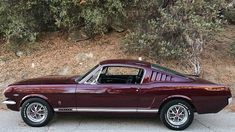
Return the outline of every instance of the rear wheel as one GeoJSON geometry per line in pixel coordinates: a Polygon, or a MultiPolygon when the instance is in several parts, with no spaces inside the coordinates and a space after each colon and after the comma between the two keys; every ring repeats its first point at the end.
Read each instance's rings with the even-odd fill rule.
{"type": "Polygon", "coordinates": [[[27,100],[23,103],[21,110],[21,116],[24,122],[30,126],[35,127],[39,127],[47,125],[53,116],[53,112],[50,106],[45,100],[38,98],[31,98],[27,100]]]}
{"type": "Polygon", "coordinates": [[[160,116],[161,120],[164,124],[164,125],[170,129],[175,130],[182,130],[187,128],[192,122],[194,117],[194,113],[192,108],[190,104],[183,100],[176,99],[168,102],[163,106],[160,112],[160,116]]]}

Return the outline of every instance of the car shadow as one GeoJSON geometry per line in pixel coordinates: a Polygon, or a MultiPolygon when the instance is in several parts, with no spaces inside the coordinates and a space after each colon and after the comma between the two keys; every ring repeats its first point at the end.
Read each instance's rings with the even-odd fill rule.
{"type": "MultiPolygon", "coordinates": [[[[67,131],[93,131],[126,131],[130,132],[133,131],[138,132],[153,131],[172,131],[167,128],[164,125],[161,121],[159,115],[154,116],[152,115],[148,115],[122,114],[120,115],[115,113],[109,114],[105,113],[107,114],[88,113],[78,114],[72,113],[74,114],[56,114],[55,116],[48,126],[49,130],[52,131],[64,130],[65,127],[67,131]]],[[[216,130],[221,130],[225,128],[224,124],[218,123],[218,121],[216,126],[212,124],[216,124],[215,120],[220,120],[225,117],[223,117],[224,113],[219,113],[221,114],[209,114],[201,115],[195,114],[195,117],[193,123],[185,130],[183,131],[192,131],[196,132],[201,131],[210,132],[216,130]],[[216,127],[219,126],[221,127],[216,127]]],[[[224,123],[228,124],[232,124],[227,121],[228,120],[224,120],[224,123]]],[[[231,130],[233,131],[235,128],[232,127],[231,130]]]]}
{"type": "Polygon", "coordinates": [[[96,114],[92,113],[88,114],[84,113],[82,114],[56,114],[52,121],[50,122],[49,127],[51,129],[58,129],[58,127],[62,127],[66,125],[71,130],[88,130],[92,131],[96,130],[101,131],[105,131],[109,130],[116,131],[142,131],[147,129],[151,131],[151,130],[155,131],[157,129],[169,130],[161,123],[159,115],[154,116],[152,115],[138,115],[126,114],[118,115],[114,113],[110,114],[110,113],[105,115],[97,113],[96,114]]]}

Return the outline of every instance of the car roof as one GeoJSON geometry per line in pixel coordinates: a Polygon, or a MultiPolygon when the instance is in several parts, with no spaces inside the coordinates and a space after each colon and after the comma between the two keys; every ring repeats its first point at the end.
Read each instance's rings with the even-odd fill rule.
{"type": "Polygon", "coordinates": [[[150,68],[151,67],[151,63],[137,60],[122,59],[114,59],[110,60],[107,60],[100,62],[100,65],[113,64],[119,64],[128,65],[126,64],[136,66],[149,67],[150,68]]]}

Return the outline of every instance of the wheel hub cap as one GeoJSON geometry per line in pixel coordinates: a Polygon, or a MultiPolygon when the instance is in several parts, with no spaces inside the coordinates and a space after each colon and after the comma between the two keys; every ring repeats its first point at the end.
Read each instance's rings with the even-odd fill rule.
{"type": "Polygon", "coordinates": [[[48,112],[47,108],[40,103],[32,103],[27,107],[26,112],[26,114],[29,120],[33,121],[31,122],[35,122],[37,123],[42,122],[46,119],[48,112]]]}
{"type": "Polygon", "coordinates": [[[181,125],[185,123],[188,119],[188,112],[185,107],[184,107],[181,105],[175,105],[171,106],[168,110],[166,115],[167,117],[167,119],[171,124],[176,125],[181,125]]]}

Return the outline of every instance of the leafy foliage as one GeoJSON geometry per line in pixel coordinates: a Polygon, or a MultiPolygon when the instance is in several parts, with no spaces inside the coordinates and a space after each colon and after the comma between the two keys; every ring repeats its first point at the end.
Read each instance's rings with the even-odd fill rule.
{"type": "Polygon", "coordinates": [[[86,34],[90,37],[100,34],[106,33],[116,27],[126,27],[129,32],[124,41],[124,49],[129,53],[144,55],[154,58],[163,59],[175,59],[190,58],[192,63],[197,65],[203,45],[210,35],[220,27],[221,21],[218,16],[220,10],[224,8],[227,0],[150,0],[146,1],[140,0],[59,0],[2,0],[0,3],[0,35],[6,39],[9,44],[20,45],[26,43],[33,42],[37,39],[37,35],[42,32],[62,30],[68,32],[74,29],[85,29],[86,34]]]}
{"type": "Polygon", "coordinates": [[[225,10],[225,17],[231,24],[235,24],[235,8],[229,8],[225,10]]]}
{"type": "Polygon", "coordinates": [[[36,38],[37,33],[35,30],[37,27],[36,21],[26,16],[31,12],[26,12],[26,10],[30,10],[30,6],[24,5],[23,5],[19,2],[11,2],[1,1],[0,14],[0,22],[1,26],[0,29],[0,33],[4,35],[8,41],[17,42],[17,44],[19,44],[25,41],[34,41],[36,38]]]}
{"type": "Polygon", "coordinates": [[[105,33],[110,29],[112,24],[117,22],[121,23],[122,20],[125,15],[125,8],[124,10],[125,4],[120,0],[105,0],[107,1],[101,0],[87,0],[85,4],[83,5],[82,6],[82,17],[84,18],[85,28],[90,36],[92,36],[96,34],[105,33]]]}
{"type": "Polygon", "coordinates": [[[37,36],[40,32],[49,31],[61,30],[68,31],[74,28],[85,27],[87,33],[91,36],[98,34],[107,32],[110,28],[112,23],[120,23],[124,18],[124,11],[125,4],[120,0],[106,0],[108,1],[100,0],[55,0],[51,1],[47,0],[15,0],[11,1],[0,1],[0,34],[6,38],[9,43],[14,43],[19,44],[23,43],[32,42],[36,40],[37,36]]]}
{"type": "Polygon", "coordinates": [[[183,58],[194,53],[192,53],[195,49],[196,43],[197,41],[202,43],[216,30],[220,27],[221,21],[218,17],[219,10],[223,8],[225,2],[222,0],[199,0],[195,1],[183,0],[176,0],[175,2],[169,3],[165,3],[165,5],[159,1],[155,1],[150,5],[144,5],[152,9],[148,12],[142,15],[147,16],[153,16],[145,18],[140,26],[131,31],[131,33],[127,35],[124,42],[126,47],[128,51],[134,52],[138,54],[148,54],[146,55],[153,58],[166,59],[174,59],[183,58]],[[152,5],[160,5],[153,8],[152,5]]]}
{"type": "Polygon", "coordinates": [[[235,57],[235,40],[230,46],[230,54],[235,57]]]}

